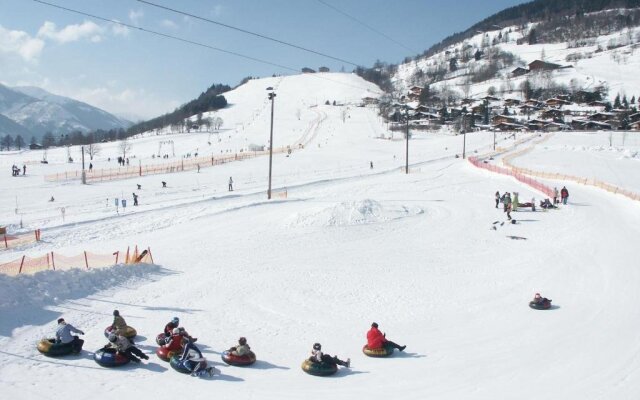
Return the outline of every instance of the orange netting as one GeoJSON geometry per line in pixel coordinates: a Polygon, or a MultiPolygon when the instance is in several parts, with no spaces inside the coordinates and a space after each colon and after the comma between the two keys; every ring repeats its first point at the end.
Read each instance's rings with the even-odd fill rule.
{"type": "MultiPolygon", "coordinates": [[[[245,151],[231,155],[215,157],[214,156],[204,157],[189,158],[174,162],[104,169],[94,169],[91,171],[86,170],[86,182],[96,182],[127,179],[141,176],[172,173],[196,170],[199,168],[205,168],[223,164],[235,161],[239,161],[269,154],[268,150],[261,151],[245,151]]],[[[69,171],[45,176],[45,180],[51,182],[78,180],[82,179],[82,171],[69,171]]],[[[287,152],[291,152],[292,148],[288,147],[280,147],[273,150],[274,154],[287,152]]]]}
{"type": "Polygon", "coordinates": [[[137,246],[131,252],[129,248],[124,252],[117,251],[110,255],[87,252],[86,251],[79,255],[71,256],[66,256],[55,252],[51,252],[39,257],[30,257],[24,256],[21,258],[4,264],[0,264],[0,273],[12,276],[20,274],[33,274],[37,272],[48,270],[67,270],[75,268],[81,268],[86,269],[107,267],[119,264],[153,263],[153,258],[150,249],[139,252],[137,246]]]}
{"type": "Polygon", "coordinates": [[[35,242],[40,240],[40,230],[36,230],[30,233],[20,234],[11,234],[3,233],[0,237],[0,250],[10,249],[8,248],[16,247],[35,242]]]}

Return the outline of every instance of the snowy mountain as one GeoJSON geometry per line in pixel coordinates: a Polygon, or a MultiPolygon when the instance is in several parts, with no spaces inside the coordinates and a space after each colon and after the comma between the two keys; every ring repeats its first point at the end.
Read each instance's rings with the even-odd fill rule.
{"type": "Polygon", "coordinates": [[[21,135],[25,141],[30,140],[32,133],[26,128],[1,114],[0,115],[0,136],[10,135],[15,137],[17,135],[21,135]]]}
{"type": "MultiPolygon", "coordinates": [[[[88,104],[65,97],[56,95],[36,87],[18,87],[10,88],[0,84],[0,114],[27,130],[29,135],[40,137],[50,130],[55,134],[65,134],[76,130],[85,131],[100,129],[113,129],[129,126],[129,122],[88,104]]],[[[14,125],[15,131],[5,132],[12,134],[26,134],[19,131],[14,125]]],[[[8,124],[3,124],[7,129],[11,129],[8,124]]]]}
{"type": "MultiPolygon", "coordinates": [[[[465,98],[479,99],[487,95],[514,98],[549,98],[559,94],[571,94],[581,90],[601,92],[605,100],[612,100],[618,95],[631,97],[640,95],[640,82],[634,73],[640,64],[640,56],[635,52],[640,42],[640,29],[638,25],[640,8],[615,8],[586,13],[575,12],[567,15],[522,21],[512,18],[509,25],[477,24],[478,29],[454,35],[425,52],[422,56],[415,57],[391,70],[390,79],[399,98],[406,94],[412,86],[429,87],[431,96],[439,103],[446,102],[450,104],[465,98]],[[535,61],[544,61],[546,65],[538,63],[531,66],[535,61]]],[[[494,21],[499,14],[485,21],[494,21]]]]}

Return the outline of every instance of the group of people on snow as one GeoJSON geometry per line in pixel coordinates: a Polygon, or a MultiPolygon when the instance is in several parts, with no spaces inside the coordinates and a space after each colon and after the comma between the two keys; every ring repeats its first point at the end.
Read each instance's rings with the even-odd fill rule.
{"type": "MultiPolygon", "coordinates": [[[[19,168],[16,164],[12,165],[12,176],[19,176],[20,174],[20,166],[19,168]]],[[[26,175],[26,165],[23,165],[22,169],[23,171],[23,175],[26,175]]]]}
{"type": "MultiPolygon", "coordinates": [[[[188,334],[186,330],[180,326],[180,321],[178,317],[173,317],[164,327],[164,347],[171,351],[181,351],[180,362],[194,376],[205,374],[213,375],[214,368],[206,366],[206,359],[195,343],[197,339],[188,334]]],[[[118,310],[113,310],[114,319],[109,329],[108,342],[102,349],[103,351],[116,352],[135,363],[140,363],[142,358],[148,361],[149,357],[136,347],[132,340],[126,337],[125,333],[128,326],[118,310]]],[[[407,345],[400,345],[386,338],[386,334],[380,331],[377,323],[373,322],[370,329],[367,333],[367,349],[374,350],[389,347],[404,351],[407,345]]],[[[60,317],[56,334],[57,343],[73,343],[74,352],[80,353],[84,341],[71,334],[73,333],[84,335],[84,332],[66,323],[64,319],[60,317]]],[[[351,364],[349,357],[345,362],[337,356],[332,356],[322,352],[322,345],[314,342],[309,360],[314,363],[343,366],[349,368],[351,364]]],[[[237,345],[233,346],[227,350],[231,355],[243,357],[250,354],[251,349],[245,337],[240,337],[237,345]]]]}
{"type": "MultiPolygon", "coordinates": [[[[518,193],[514,192],[513,196],[508,192],[504,192],[501,196],[499,191],[496,191],[495,196],[495,208],[498,208],[501,203],[503,206],[503,210],[507,215],[508,220],[512,221],[511,212],[516,210],[520,207],[530,207],[532,211],[535,211],[536,203],[534,198],[532,198],[531,202],[521,203],[519,202],[518,193]]],[[[539,206],[544,209],[557,208],[556,204],[562,203],[566,205],[568,200],[569,194],[566,186],[563,186],[559,192],[556,186],[554,189],[553,204],[549,199],[541,200],[539,206]]]]}

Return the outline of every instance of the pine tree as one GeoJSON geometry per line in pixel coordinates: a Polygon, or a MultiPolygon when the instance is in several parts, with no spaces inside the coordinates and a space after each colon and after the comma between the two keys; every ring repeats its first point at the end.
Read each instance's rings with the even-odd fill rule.
{"type": "Polygon", "coordinates": [[[25,148],[25,142],[21,135],[19,134],[18,134],[15,139],[15,145],[18,150],[21,150],[24,146],[25,148]]]}
{"type": "Polygon", "coordinates": [[[635,104],[636,98],[635,100],[635,96],[634,95],[631,99],[630,104],[633,104],[631,105],[635,104]]]}
{"type": "Polygon", "coordinates": [[[621,107],[620,93],[619,95],[618,93],[614,100],[613,108],[616,109],[622,108],[621,107]]]}
{"type": "Polygon", "coordinates": [[[629,107],[629,103],[626,96],[627,95],[623,95],[622,104],[623,105],[625,109],[629,107]]]}

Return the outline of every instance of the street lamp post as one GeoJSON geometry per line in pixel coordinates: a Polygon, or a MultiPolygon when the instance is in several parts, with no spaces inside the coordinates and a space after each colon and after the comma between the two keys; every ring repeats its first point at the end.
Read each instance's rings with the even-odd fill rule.
{"type": "Polygon", "coordinates": [[[273,91],[273,87],[268,87],[267,90],[269,90],[268,99],[271,100],[271,114],[270,133],[269,150],[270,148],[269,155],[269,167],[268,190],[268,199],[271,199],[271,192],[272,170],[272,165],[273,143],[273,129],[274,107],[274,100],[276,95],[273,91]]]}
{"type": "Polygon", "coordinates": [[[408,109],[409,107],[405,105],[405,109],[406,129],[406,153],[405,157],[406,161],[405,168],[405,173],[408,174],[409,172],[409,165],[408,161],[409,151],[409,124],[408,109]]]}
{"type": "Polygon", "coordinates": [[[462,125],[463,143],[463,159],[467,158],[466,157],[466,132],[465,119],[465,115],[463,112],[462,117],[462,125]]]}

